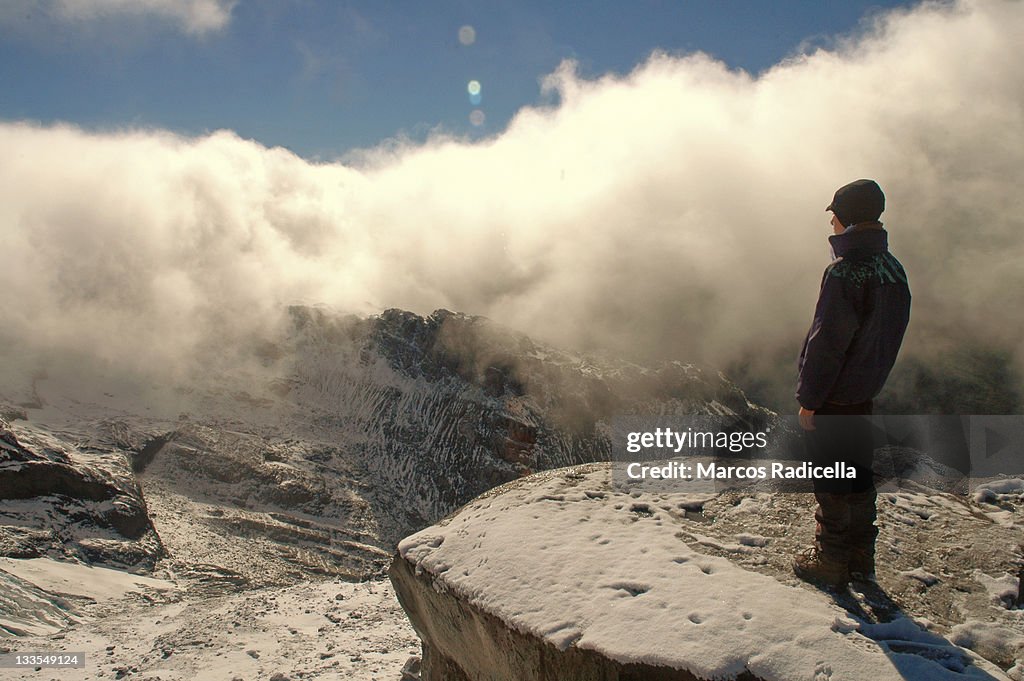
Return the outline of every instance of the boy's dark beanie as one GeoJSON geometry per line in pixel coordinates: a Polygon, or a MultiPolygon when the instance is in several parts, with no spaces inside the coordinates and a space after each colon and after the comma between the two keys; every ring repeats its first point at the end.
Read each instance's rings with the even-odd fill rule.
{"type": "Polygon", "coordinates": [[[836,191],[832,201],[825,210],[832,211],[842,224],[847,227],[860,223],[877,221],[884,209],[885,203],[885,197],[880,187],[874,180],[866,179],[859,179],[840,188],[836,191]]]}

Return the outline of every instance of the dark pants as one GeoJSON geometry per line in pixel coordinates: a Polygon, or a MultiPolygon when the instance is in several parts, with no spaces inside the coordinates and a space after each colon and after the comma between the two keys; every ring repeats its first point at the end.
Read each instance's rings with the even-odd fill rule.
{"type": "Polygon", "coordinates": [[[872,473],[873,451],[873,436],[870,420],[859,416],[870,416],[873,404],[869,401],[861,404],[843,405],[827,403],[817,410],[814,418],[815,430],[807,432],[807,443],[811,461],[815,465],[828,466],[842,460],[856,471],[856,479],[814,479],[814,491],[817,503],[815,545],[825,557],[852,565],[851,569],[868,569],[868,561],[873,562],[875,541],[878,531],[876,525],[876,492],[872,473]]]}

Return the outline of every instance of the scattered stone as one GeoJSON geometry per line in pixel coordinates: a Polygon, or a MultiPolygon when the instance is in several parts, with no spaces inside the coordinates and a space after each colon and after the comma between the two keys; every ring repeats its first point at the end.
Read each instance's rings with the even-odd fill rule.
{"type": "Polygon", "coordinates": [[[919,567],[912,570],[900,572],[905,576],[919,581],[929,587],[933,586],[940,581],[938,577],[920,567],[919,567]]]}
{"type": "Polygon", "coordinates": [[[148,515],[146,504],[126,456],[117,454],[114,445],[101,441],[86,444],[65,440],[66,436],[10,424],[0,419],[0,463],[9,465],[0,466],[0,533],[0,555],[24,559],[58,553],[92,564],[105,564],[110,567],[151,569],[165,552],[148,515]],[[47,528],[46,532],[26,532],[30,528],[47,528]],[[16,503],[28,500],[34,503],[16,503]]]}
{"type": "Polygon", "coordinates": [[[401,681],[420,681],[421,659],[419,656],[411,656],[405,663],[401,670],[401,681]]]}

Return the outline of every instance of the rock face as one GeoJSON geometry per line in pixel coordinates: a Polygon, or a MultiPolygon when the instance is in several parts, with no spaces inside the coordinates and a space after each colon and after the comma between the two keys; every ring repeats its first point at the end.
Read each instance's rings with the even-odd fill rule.
{"type": "Polygon", "coordinates": [[[394,543],[411,529],[429,524],[488,489],[539,470],[610,459],[610,441],[603,429],[613,415],[636,413],[687,414],[757,411],[741,390],[720,375],[675,361],[648,368],[627,362],[598,359],[552,348],[483,318],[439,310],[426,317],[394,309],[368,319],[331,316],[315,308],[296,307],[291,310],[295,332],[273,353],[293,362],[283,389],[300,412],[290,422],[309,421],[317,432],[329,432],[366,466],[366,476],[387,492],[386,508],[401,508],[405,517],[394,518],[394,543]]]}
{"type": "Polygon", "coordinates": [[[164,551],[147,513],[147,507],[126,456],[119,451],[79,447],[48,432],[0,422],[0,555],[25,558],[54,554],[93,562],[110,563],[135,568],[151,568],[164,551]]]}
{"type": "Polygon", "coordinates": [[[159,512],[194,512],[196,522],[213,534],[249,537],[251,553],[247,556],[211,555],[209,560],[248,578],[250,585],[292,582],[296,575],[330,576],[356,580],[382,573],[389,554],[382,545],[369,504],[363,499],[366,489],[349,457],[337,445],[267,434],[183,421],[167,434],[148,439],[154,451],[143,469],[137,457],[138,476],[147,494],[160,497],[159,512]],[[256,553],[272,554],[281,569],[269,567],[254,570],[256,553]],[[169,497],[175,501],[169,508],[164,500],[169,497]]]}
{"type": "MultiPolygon", "coordinates": [[[[818,680],[1006,678],[997,667],[916,623],[881,593],[826,594],[794,579],[787,569],[792,553],[785,541],[794,531],[783,523],[802,518],[803,534],[795,542],[808,541],[811,522],[810,494],[755,494],[733,499],[721,494],[612,492],[607,463],[543,472],[488,492],[444,520],[402,541],[389,572],[399,598],[423,643],[423,680],[708,679],[818,680]],[[733,536],[716,538],[701,510],[716,504],[733,536]]],[[[883,508],[883,519],[903,511],[883,508]]],[[[886,567],[882,577],[903,578],[886,567]]]]}

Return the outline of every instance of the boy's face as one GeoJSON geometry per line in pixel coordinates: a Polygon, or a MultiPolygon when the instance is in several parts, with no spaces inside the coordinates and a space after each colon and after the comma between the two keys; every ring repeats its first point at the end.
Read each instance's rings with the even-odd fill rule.
{"type": "Polygon", "coordinates": [[[833,213],[831,218],[830,223],[833,228],[834,234],[838,235],[842,233],[845,229],[845,227],[833,213]]]}

